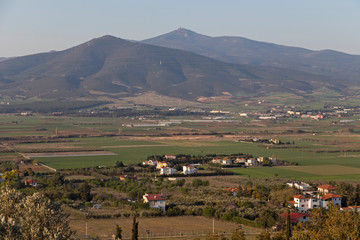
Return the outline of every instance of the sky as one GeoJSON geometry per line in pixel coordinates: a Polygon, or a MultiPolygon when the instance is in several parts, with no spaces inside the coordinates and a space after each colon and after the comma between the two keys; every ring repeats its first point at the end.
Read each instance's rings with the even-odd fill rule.
{"type": "Polygon", "coordinates": [[[360,0],[180,0],[57,0],[0,0],[0,57],[20,56],[55,50],[63,50],[104,35],[111,35],[121,38],[135,40],[141,40],[167,33],[181,27],[209,36],[239,36],[261,41],[290,46],[294,46],[317,50],[330,49],[360,55],[360,0]]]}

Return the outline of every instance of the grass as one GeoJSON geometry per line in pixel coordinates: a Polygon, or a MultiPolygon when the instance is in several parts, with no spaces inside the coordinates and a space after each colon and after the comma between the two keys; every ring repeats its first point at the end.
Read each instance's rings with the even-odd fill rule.
{"type": "MultiPolygon", "coordinates": [[[[146,236],[146,230],[150,230],[150,233],[156,236],[167,234],[165,235],[173,234],[171,235],[189,234],[194,232],[199,233],[208,233],[212,232],[213,220],[212,218],[208,218],[196,216],[181,216],[177,217],[170,217],[148,218],[136,218],[139,222],[139,235],[146,236]]],[[[88,234],[92,237],[98,236],[99,237],[110,237],[115,232],[116,224],[119,224],[123,231],[123,237],[131,236],[132,222],[132,218],[121,218],[119,219],[91,219],[87,220],[83,219],[74,219],[70,221],[70,227],[77,231],[76,235],[85,235],[85,222],[88,221],[88,234]]],[[[215,219],[215,231],[217,232],[232,231],[238,227],[238,224],[223,221],[215,219]]],[[[245,226],[243,226],[243,230],[248,233],[258,233],[262,230],[245,226]]],[[[193,238],[185,238],[189,240],[193,238]]]]}

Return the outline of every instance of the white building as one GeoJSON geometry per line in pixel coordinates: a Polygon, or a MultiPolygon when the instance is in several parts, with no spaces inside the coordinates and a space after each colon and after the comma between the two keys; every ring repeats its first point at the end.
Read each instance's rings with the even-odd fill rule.
{"type": "Polygon", "coordinates": [[[236,163],[244,163],[245,165],[246,159],[242,157],[237,157],[235,161],[233,162],[236,163]]]}
{"type": "Polygon", "coordinates": [[[221,165],[231,165],[232,164],[232,160],[230,159],[222,159],[221,161],[221,165]]]}
{"type": "Polygon", "coordinates": [[[315,197],[306,197],[302,195],[297,195],[293,197],[294,199],[294,207],[300,212],[305,212],[313,208],[321,207],[321,200],[315,197]]]}
{"type": "Polygon", "coordinates": [[[184,175],[193,174],[197,172],[198,171],[197,168],[193,167],[195,166],[189,165],[187,166],[183,166],[183,173],[184,175]]]}
{"type": "Polygon", "coordinates": [[[329,193],[331,194],[327,194],[321,197],[321,203],[323,204],[320,206],[327,209],[330,202],[333,202],[334,205],[337,205],[341,207],[341,204],[342,196],[335,194],[329,193]]]}
{"type": "Polygon", "coordinates": [[[303,182],[293,182],[291,183],[287,183],[288,186],[291,187],[305,191],[311,190],[312,189],[311,185],[308,184],[303,182]]]}
{"type": "Polygon", "coordinates": [[[147,194],[146,192],[143,196],[144,203],[149,203],[150,208],[157,208],[162,209],[165,213],[166,209],[166,202],[167,198],[166,195],[162,194],[147,194]]]}
{"type": "Polygon", "coordinates": [[[177,171],[176,169],[167,167],[163,167],[165,168],[161,168],[160,171],[160,175],[171,175],[176,173],[177,171]]]}
{"type": "Polygon", "coordinates": [[[258,164],[258,163],[257,159],[254,159],[250,158],[252,159],[247,159],[245,163],[246,166],[257,166],[258,164]]]}
{"type": "Polygon", "coordinates": [[[294,205],[294,207],[300,212],[305,212],[311,209],[319,207],[327,209],[330,202],[341,207],[341,202],[342,196],[334,194],[326,194],[320,198],[314,197],[306,197],[302,195],[297,195],[293,197],[294,201],[289,203],[295,204],[294,205]]]}

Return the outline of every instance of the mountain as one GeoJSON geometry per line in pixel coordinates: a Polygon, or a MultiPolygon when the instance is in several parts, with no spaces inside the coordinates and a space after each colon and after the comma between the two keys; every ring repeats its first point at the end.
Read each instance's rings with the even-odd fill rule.
{"type": "Polygon", "coordinates": [[[0,62],[6,60],[8,58],[0,57],[0,62]]]}
{"type": "Polygon", "coordinates": [[[256,41],[241,37],[211,37],[199,34],[183,28],[180,28],[169,33],[142,41],[144,43],[171,48],[189,51],[216,59],[222,61],[239,64],[250,64],[294,69],[315,74],[325,75],[356,82],[360,82],[360,55],[352,55],[340,52],[330,50],[314,51],[302,48],[285,46],[264,42],[256,41]]]}
{"type": "Polygon", "coordinates": [[[152,91],[162,95],[193,100],[203,96],[208,97],[221,95],[225,93],[240,96],[246,94],[267,94],[271,92],[290,92],[298,94],[310,93],[315,90],[325,88],[337,91],[346,91],[347,86],[336,79],[282,68],[235,64],[227,63],[186,51],[167,48],[141,43],[128,41],[111,36],[103,36],[66,50],[57,52],[50,52],[8,59],[0,63],[0,93],[3,98],[16,96],[23,98],[35,97],[40,98],[65,99],[69,98],[109,96],[116,98],[152,91]]]}

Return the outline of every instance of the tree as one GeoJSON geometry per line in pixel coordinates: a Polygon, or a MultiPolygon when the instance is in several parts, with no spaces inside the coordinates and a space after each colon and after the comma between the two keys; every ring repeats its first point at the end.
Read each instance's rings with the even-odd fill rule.
{"type": "Polygon", "coordinates": [[[91,189],[88,183],[88,182],[85,181],[81,186],[80,189],[80,199],[83,201],[88,202],[86,201],[91,201],[92,197],[91,194],[91,189]]]}
{"type": "Polygon", "coordinates": [[[132,236],[132,240],[138,240],[138,222],[136,220],[136,216],[134,216],[133,221],[132,236]]]}
{"type": "Polygon", "coordinates": [[[307,239],[311,240],[326,239],[332,240],[339,239],[360,239],[360,217],[357,212],[347,211],[348,212],[339,211],[338,206],[334,206],[333,204],[330,204],[328,212],[323,209],[314,209],[311,214],[312,214],[311,222],[308,222],[306,225],[300,224],[297,225],[292,232],[291,240],[296,240],[307,239]]]}
{"type": "Polygon", "coordinates": [[[256,240],[271,240],[271,233],[267,230],[264,231],[260,233],[260,234],[256,236],[256,240]]]}
{"type": "Polygon", "coordinates": [[[28,196],[26,196],[11,188],[7,185],[2,188],[0,194],[0,239],[17,239],[21,240],[26,239],[35,240],[39,239],[60,240],[69,239],[73,233],[69,226],[68,215],[62,211],[60,203],[55,203],[45,199],[43,194],[38,193],[28,196]]]}
{"type": "Polygon", "coordinates": [[[229,239],[234,240],[243,240],[247,239],[245,237],[245,233],[239,229],[235,229],[232,233],[231,238],[229,239]]]}
{"type": "Polygon", "coordinates": [[[116,227],[115,240],[121,240],[122,238],[122,229],[121,228],[117,223],[116,227]]]}
{"type": "Polygon", "coordinates": [[[125,167],[124,166],[124,165],[122,161],[117,161],[115,164],[115,168],[125,167]]]}
{"type": "Polygon", "coordinates": [[[290,240],[291,236],[291,221],[290,216],[290,212],[288,209],[287,214],[286,223],[286,227],[285,232],[286,240],[290,240]]]}

